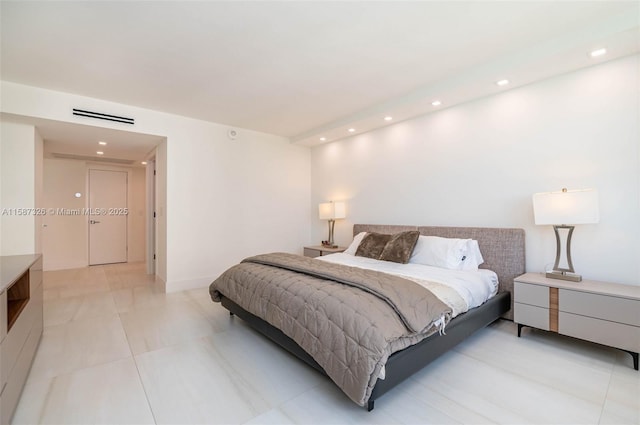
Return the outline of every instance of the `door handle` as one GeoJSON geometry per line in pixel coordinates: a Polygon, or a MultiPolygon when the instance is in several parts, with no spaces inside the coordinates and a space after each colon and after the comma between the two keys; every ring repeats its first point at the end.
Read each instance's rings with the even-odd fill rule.
{"type": "Polygon", "coordinates": [[[100,221],[92,220],[90,220],[90,224],[96,224],[100,223],[100,221]]]}

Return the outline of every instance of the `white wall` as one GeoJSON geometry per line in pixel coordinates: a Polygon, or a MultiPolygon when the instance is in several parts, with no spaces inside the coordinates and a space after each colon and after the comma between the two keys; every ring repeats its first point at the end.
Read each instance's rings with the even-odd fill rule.
{"type": "Polygon", "coordinates": [[[169,281],[180,288],[203,286],[227,268],[247,256],[272,251],[302,252],[302,248],[309,240],[310,165],[308,148],[292,145],[284,138],[240,130],[236,141],[227,139],[227,129],[220,126],[209,128],[193,128],[193,133],[167,138],[167,272],[169,281]]]}
{"type": "Polygon", "coordinates": [[[44,207],[49,213],[44,217],[43,242],[43,265],[45,270],[53,270],[83,267],[88,265],[88,254],[87,243],[88,237],[87,216],[81,215],[68,215],[56,214],[52,212],[61,209],[77,210],[87,207],[86,202],[86,162],[66,159],[52,159],[46,158],[44,162],[44,185],[43,189],[44,199],[44,207]],[[83,197],[77,198],[73,195],[77,192],[81,193],[83,197]]]}
{"type": "MultiPolygon", "coordinates": [[[[34,129],[34,151],[35,155],[34,162],[34,186],[35,194],[34,203],[36,208],[42,209],[44,201],[43,186],[43,172],[44,150],[44,142],[37,129],[34,129]]],[[[34,217],[34,239],[34,252],[39,253],[43,253],[43,245],[42,241],[43,237],[43,225],[44,215],[36,214],[34,217]]]]}
{"type": "Polygon", "coordinates": [[[0,192],[1,230],[0,239],[1,243],[0,250],[0,255],[10,255],[31,254],[40,251],[40,227],[36,228],[36,216],[33,210],[40,204],[36,197],[40,195],[41,179],[40,174],[36,169],[36,164],[41,163],[42,153],[42,142],[33,126],[12,123],[2,120],[0,124],[0,150],[2,151],[0,169],[2,187],[0,192]]]}
{"type": "MultiPolygon", "coordinates": [[[[155,245],[156,261],[156,275],[159,276],[166,285],[168,281],[167,272],[167,217],[166,213],[167,207],[167,142],[165,141],[156,147],[156,197],[155,201],[156,205],[155,236],[156,241],[155,245]]],[[[171,290],[171,284],[167,285],[171,290]]]]}
{"type": "Polygon", "coordinates": [[[128,262],[144,262],[146,258],[146,204],[145,200],[146,188],[145,184],[146,178],[146,172],[145,168],[135,167],[130,169],[128,185],[128,206],[129,210],[128,221],[128,262]]]}
{"type": "Polygon", "coordinates": [[[228,140],[226,126],[116,103],[2,81],[0,109],[3,113],[86,124],[89,119],[71,115],[72,107],[136,118],[136,126],[92,120],[90,124],[167,137],[157,150],[157,179],[160,192],[166,187],[166,192],[158,194],[158,275],[166,281],[167,292],[206,285],[224,270],[246,256],[268,251],[302,252],[302,246],[309,242],[310,210],[310,148],[291,145],[287,139],[239,128],[236,141],[228,140]]]}
{"type": "Polygon", "coordinates": [[[541,271],[555,259],[555,241],[551,226],[534,226],[531,197],[534,192],[595,187],[600,191],[600,224],[576,226],[572,249],[574,268],[586,278],[640,285],[640,233],[639,88],[639,56],[633,56],[557,77],[400,123],[375,131],[312,149],[312,239],[319,241],[326,237],[326,222],[317,219],[317,203],[329,200],[346,200],[348,218],[336,222],[336,241],[344,245],[350,241],[351,223],[370,223],[469,226],[521,227],[526,229],[527,271],[541,271]]]}

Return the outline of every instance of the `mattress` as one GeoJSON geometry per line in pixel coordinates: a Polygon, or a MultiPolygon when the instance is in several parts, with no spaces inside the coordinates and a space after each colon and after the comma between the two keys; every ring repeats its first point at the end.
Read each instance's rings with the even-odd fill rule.
{"type": "Polygon", "coordinates": [[[489,299],[496,295],[498,291],[498,277],[495,272],[485,269],[479,269],[475,271],[465,271],[445,269],[419,264],[402,264],[362,257],[344,253],[337,253],[315,258],[316,260],[339,264],[382,272],[401,277],[413,281],[430,290],[452,309],[452,317],[456,316],[481,305],[489,299]],[[452,296],[452,289],[457,295],[452,296]]]}

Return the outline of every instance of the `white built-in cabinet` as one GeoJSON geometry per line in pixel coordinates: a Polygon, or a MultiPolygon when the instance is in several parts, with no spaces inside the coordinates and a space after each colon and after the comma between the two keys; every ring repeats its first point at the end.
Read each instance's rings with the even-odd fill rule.
{"type": "Polygon", "coordinates": [[[17,255],[15,256],[0,256],[0,389],[0,424],[9,424],[23,388],[43,332],[43,272],[41,255],[17,255]]]}

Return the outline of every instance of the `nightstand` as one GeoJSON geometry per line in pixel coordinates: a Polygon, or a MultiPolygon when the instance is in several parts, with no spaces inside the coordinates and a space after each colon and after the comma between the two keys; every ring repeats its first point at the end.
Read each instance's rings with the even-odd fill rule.
{"type": "Polygon", "coordinates": [[[328,254],[339,253],[344,251],[348,248],[344,247],[331,248],[320,245],[318,246],[304,246],[304,256],[314,258],[319,256],[330,255],[328,254]]]}
{"type": "Polygon", "coordinates": [[[547,278],[541,273],[527,273],[514,279],[514,322],[518,324],[518,338],[524,325],[614,347],[626,351],[632,355],[635,371],[639,369],[640,335],[640,286],[625,285],[587,280],[580,282],[571,282],[547,278]]]}

